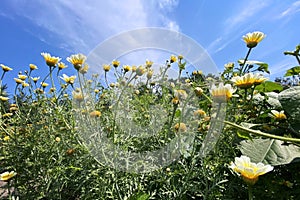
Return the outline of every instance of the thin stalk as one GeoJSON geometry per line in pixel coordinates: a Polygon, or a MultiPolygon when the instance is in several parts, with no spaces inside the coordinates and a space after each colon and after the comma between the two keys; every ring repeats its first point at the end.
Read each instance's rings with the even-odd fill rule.
{"type": "Polygon", "coordinates": [[[246,68],[244,69],[246,62],[247,61],[249,56],[252,49],[253,48],[249,48],[249,49],[247,53],[242,66],[241,67],[239,76],[240,75],[241,77],[242,73],[246,72],[246,68]]]}
{"type": "Polygon", "coordinates": [[[287,137],[279,136],[266,133],[260,131],[247,128],[241,126],[234,123],[228,121],[224,121],[225,124],[229,125],[244,131],[257,135],[273,139],[276,139],[288,142],[296,142],[300,143],[300,139],[287,137]]]}
{"type": "Polygon", "coordinates": [[[298,55],[295,56],[297,60],[299,65],[300,65],[300,59],[298,55]]]}
{"type": "Polygon", "coordinates": [[[253,186],[249,184],[248,185],[248,198],[249,200],[253,200],[253,186]]]}

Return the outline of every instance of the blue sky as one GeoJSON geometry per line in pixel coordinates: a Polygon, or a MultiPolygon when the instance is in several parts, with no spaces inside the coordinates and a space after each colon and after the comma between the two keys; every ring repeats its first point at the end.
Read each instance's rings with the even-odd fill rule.
{"type": "MultiPolygon", "coordinates": [[[[282,75],[286,69],[296,66],[297,62],[293,57],[285,56],[282,52],[293,49],[300,43],[300,28],[299,24],[300,14],[300,1],[283,0],[242,0],[238,1],[194,0],[119,0],[112,1],[97,0],[54,0],[50,1],[38,0],[32,1],[16,0],[2,0],[0,10],[0,21],[1,27],[0,36],[0,62],[14,69],[5,76],[4,82],[12,83],[12,78],[17,76],[18,72],[27,69],[30,63],[36,64],[41,69],[37,73],[42,73],[43,69],[48,70],[40,53],[47,52],[60,57],[66,62],[65,58],[74,53],[80,53],[87,54],[100,43],[112,36],[132,29],[148,27],[160,27],[178,31],[192,38],[205,48],[220,70],[229,62],[234,62],[244,57],[247,51],[246,45],[242,40],[242,36],[249,32],[256,31],[263,31],[267,36],[253,51],[249,59],[268,63],[271,73],[271,79],[282,75]]],[[[70,64],[65,74],[71,75],[75,73],[70,64]]]]}

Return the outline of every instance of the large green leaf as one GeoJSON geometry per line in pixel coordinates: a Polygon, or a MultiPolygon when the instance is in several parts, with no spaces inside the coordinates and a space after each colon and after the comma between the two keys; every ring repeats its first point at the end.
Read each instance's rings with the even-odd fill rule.
{"type": "Polygon", "coordinates": [[[296,66],[287,70],[285,75],[283,76],[285,77],[289,76],[298,75],[300,72],[300,66],[296,66]]]}
{"type": "Polygon", "coordinates": [[[254,88],[258,91],[263,92],[270,92],[277,91],[279,92],[283,90],[283,87],[278,83],[276,83],[271,81],[267,81],[263,83],[255,87],[257,88],[254,88]]]}
{"type": "Polygon", "coordinates": [[[265,164],[269,164],[274,166],[278,165],[282,165],[291,163],[295,158],[299,158],[300,156],[300,148],[297,146],[292,144],[284,145],[282,140],[268,139],[254,139],[252,140],[245,140],[241,142],[239,147],[243,155],[244,155],[248,156],[251,160],[253,162],[257,162],[255,163],[261,162],[265,164]]]}
{"type": "Polygon", "coordinates": [[[294,129],[300,133],[300,86],[294,86],[279,93],[279,94],[278,98],[284,110],[289,116],[288,115],[288,120],[291,125],[294,129]]]}
{"type": "Polygon", "coordinates": [[[279,100],[278,99],[279,94],[275,92],[267,92],[265,93],[258,93],[253,96],[253,100],[255,104],[259,105],[260,104],[264,101],[265,97],[266,94],[267,98],[268,96],[267,101],[272,107],[272,108],[282,110],[282,107],[279,100]]]}

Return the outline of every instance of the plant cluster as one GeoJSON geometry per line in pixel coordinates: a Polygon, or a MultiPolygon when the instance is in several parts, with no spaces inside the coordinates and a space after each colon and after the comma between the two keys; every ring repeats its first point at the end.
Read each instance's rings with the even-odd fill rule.
{"type": "MultiPolygon", "coordinates": [[[[0,176],[1,183],[0,197],[6,199],[124,199],[132,200],[153,199],[251,199],[297,199],[300,195],[298,188],[300,182],[299,165],[297,160],[300,156],[300,125],[299,118],[300,87],[294,84],[286,85],[268,80],[265,75],[269,73],[268,64],[259,61],[249,60],[251,52],[265,37],[264,33],[256,31],[242,36],[248,49],[245,58],[225,65],[224,71],[217,76],[203,74],[201,70],[186,71],[187,63],[182,55],[173,55],[159,68],[157,74],[153,62],[148,60],[143,64],[136,66],[123,65],[117,60],[107,63],[102,63],[103,76],[96,74],[88,75],[89,68],[84,54],[75,54],[65,59],[74,67],[75,75],[70,76],[62,73],[67,66],[62,59],[46,53],[42,53],[46,66],[38,67],[48,69],[48,74],[43,77],[34,76],[38,68],[35,64],[30,64],[28,69],[19,74],[14,80],[16,84],[14,94],[7,95],[7,87],[4,82],[5,74],[14,69],[3,64],[0,85],[0,176]],[[171,68],[177,69],[178,77],[169,77],[168,72],[171,68]],[[155,152],[143,158],[144,152],[155,152]]],[[[286,76],[299,77],[299,66],[288,70],[286,76]]],[[[295,51],[284,53],[293,56],[299,61],[299,45],[295,51]]]]}

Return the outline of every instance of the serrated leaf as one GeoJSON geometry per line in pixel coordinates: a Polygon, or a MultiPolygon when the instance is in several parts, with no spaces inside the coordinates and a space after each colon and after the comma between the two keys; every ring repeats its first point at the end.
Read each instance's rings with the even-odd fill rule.
{"type": "Polygon", "coordinates": [[[279,140],[271,139],[254,139],[252,140],[245,140],[240,143],[239,149],[241,150],[242,154],[248,156],[251,160],[253,162],[257,162],[255,163],[261,162],[265,164],[269,164],[273,166],[280,165],[288,164],[290,163],[295,159],[300,157],[300,149],[298,146],[291,144],[285,145],[283,141],[279,140]]]}

